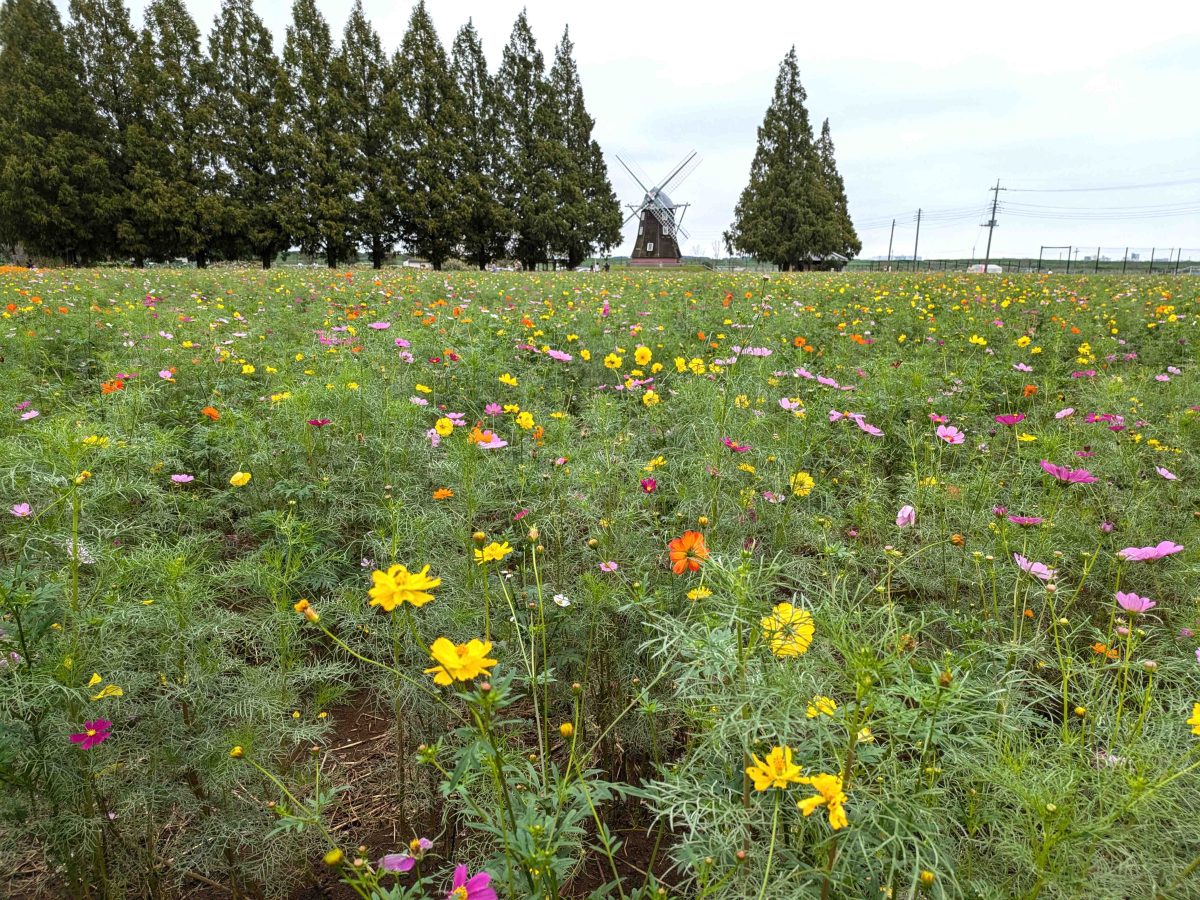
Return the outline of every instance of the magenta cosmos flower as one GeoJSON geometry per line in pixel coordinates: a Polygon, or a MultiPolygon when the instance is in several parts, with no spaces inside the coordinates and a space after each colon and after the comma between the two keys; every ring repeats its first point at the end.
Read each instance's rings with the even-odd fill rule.
{"type": "Polygon", "coordinates": [[[1094,483],[1099,480],[1086,469],[1071,469],[1051,463],[1047,460],[1041,460],[1040,464],[1044,471],[1052,475],[1059,481],[1070,484],[1077,483],[1094,483]]]}
{"type": "Polygon", "coordinates": [[[70,741],[79,744],[83,750],[90,749],[108,739],[112,725],[110,721],[102,719],[84,722],[84,732],[70,735],[70,741]]]}
{"type": "Polygon", "coordinates": [[[722,443],[734,453],[743,453],[749,451],[749,445],[738,444],[727,436],[722,438],[722,443]]]}
{"type": "Polygon", "coordinates": [[[947,443],[953,445],[962,444],[965,439],[965,434],[956,427],[952,426],[939,425],[936,431],[936,436],[947,443]]]}
{"type": "Polygon", "coordinates": [[[1148,598],[1140,596],[1132,592],[1118,592],[1114,595],[1116,600],[1123,610],[1133,614],[1141,614],[1156,606],[1156,602],[1148,598]]]}
{"type": "Polygon", "coordinates": [[[1011,523],[1023,526],[1035,526],[1041,524],[1043,521],[1042,517],[1010,515],[1006,518],[1011,523]]]}
{"type": "Polygon", "coordinates": [[[307,424],[319,429],[331,424],[331,420],[326,418],[322,418],[318,419],[313,419],[307,420],[307,424]]]}
{"type": "Polygon", "coordinates": [[[379,868],[383,871],[395,873],[404,873],[410,871],[416,863],[434,845],[431,840],[421,837],[410,842],[408,853],[390,853],[382,857],[379,862],[379,868]]]}
{"type": "Polygon", "coordinates": [[[902,528],[909,527],[916,524],[916,515],[914,507],[910,505],[905,505],[899,511],[896,518],[896,525],[902,528]]]}
{"type": "Polygon", "coordinates": [[[486,872],[480,872],[469,878],[466,865],[460,864],[455,869],[450,890],[446,896],[446,900],[497,900],[497,894],[490,886],[491,875],[486,872]]]}
{"type": "Polygon", "coordinates": [[[656,490],[657,484],[656,479],[647,477],[649,478],[641,479],[640,484],[641,490],[647,494],[652,493],[656,490]]]}
{"type": "Polygon", "coordinates": [[[1159,559],[1182,551],[1184,547],[1169,541],[1162,541],[1158,545],[1138,548],[1134,547],[1124,548],[1118,552],[1118,558],[1127,561],[1150,561],[1159,559]]]}
{"type": "Polygon", "coordinates": [[[1055,577],[1056,571],[1047,567],[1044,563],[1031,561],[1020,554],[1014,553],[1013,556],[1014,560],[1020,569],[1043,581],[1049,581],[1055,577]]]}
{"type": "Polygon", "coordinates": [[[1022,422],[1025,418],[1024,413],[1017,413],[1015,414],[996,415],[994,419],[997,423],[1008,426],[1012,426],[1022,422]]]}

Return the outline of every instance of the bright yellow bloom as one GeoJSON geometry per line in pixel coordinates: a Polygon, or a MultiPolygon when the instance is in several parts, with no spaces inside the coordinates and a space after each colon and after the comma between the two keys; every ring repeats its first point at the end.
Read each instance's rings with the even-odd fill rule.
{"type": "Polygon", "coordinates": [[[828,716],[832,716],[838,707],[835,701],[831,698],[820,695],[816,695],[807,707],[806,713],[807,717],[811,719],[823,714],[828,716]]]}
{"type": "Polygon", "coordinates": [[[1023,432],[1023,433],[1018,434],[1016,439],[1021,442],[1033,442],[1037,441],[1037,437],[1035,435],[1023,432]]]}
{"type": "Polygon", "coordinates": [[[516,418],[516,424],[524,430],[530,430],[534,425],[534,420],[532,414],[526,410],[518,414],[516,418]]]}
{"type": "Polygon", "coordinates": [[[656,391],[649,389],[642,394],[642,402],[644,406],[649,407],[656,405],[661,402],[660,396],[656,391]]]}
{"type": "Polygon", "coordinates": [[[812,615],[806,610],[785,602],[775,606],[772,615],[761,619],[761,625],[764,630],[764,637],[769,643],[771,651],[777,656],[785,657],[803,655],[811,644],[815,630],[812,615]]]}
{"type": "Polygon", "coordinates": [[[802,471],[798,471],[790,478],[790,484],[792,491],[795,496],[803,498],[811,494],[815,486],[815,482],[809,473],[802,471]]]}
{"type": "Polygon", "coordinates": [[[124,693],[122,688],[114,684],[107,684],[97,693],[89,698],[94,701],[112,697],[122,697],[124,693]]]}
{"type": "Polygon", "coordinates": [[[434,427],[435,432],[442,437],[447,437],[454,431],[454,424],[449,418],[443,417],[437,420],[434,427]]]}
{"type": "Polygon", "coordinates": [[[252,474],[248,472],[237,471],[229,480],[229,484],[236,487],[241,487],[246,485],[252,479],[252,474]]]}
{"type": "Polygon", "coordinates": [[[431,393],[431,388],[422,384],[415,384],[415,390],[421,393],[426,394],[431,393]]]}
{"type": "Polygon", "coordinates": [[[519,383],[517,378],[505,371],[498,379],[499,382],[511,387],[516,387],[519,383]]]}
{"type": "Polygon", "coordinates": [[[869,727],[862,727],[859,731],[856,737],[857,743],[875,743],[875,738],[869,727]]]}
{"type": "Polygon", "coordinates": [[[811,777],[801,779],[802,783],[811,785],[819,794],[799,801],[798,805],[804,816],[808,816],[822,806],[827,807],[830,826],[835,831],[848,826],[848,821],[843,806],[848,797],[843,791],[843,781],[840,775],[822,773],[811,777]]]}
{"type": "Polygon", "coordinates": [[[481,674],[490,675],[490,667],[497,665],[497,660],[488,657],[492,647],[492,642],[473,639],[466,644],[456,645],[446,638],[440,636],[430,647],[432,659],[439,664],[425,670],[425,674],[433,674],[435,683],[444,686],[450,685],[455,681],[468,681],[481,674]]]}
{"type": "Polygon", "coordinates": [[[603,363],[606,368],[615,370],[620,368],[623,362],[621,357],[614,353],[609,353],[604,358],[603,363]]]}
{"type": "Polygon", "coordinates": [[[254,374],[256,370],[254,365],[250,364],[243,364],[241,370],[243,375],[249,375],[254,374]]]}
{"type": "Polygon", "coordinates": [[[666,464],[665,457],[659,455],[647,463],[643,471],[652,472],[666,464]]]}
{"type": "Polygon", "coordinates": [[[371,598],[370,605],[382,607],[386,612],[391,612],[398,606],[406,602],[418,608],[435,599],[429,591],[441,584],[441,578],[430,579],[427,574],[431,566],[427,565],[418,573],[409,572],[405,566],[397,564],[390,567],[386,572],[377,570],[372,573],[374,585],[368,592],[371,598]]]}
{"type": "Polygon", "coordinates": [[[793,751],[787,746],[776,746],[767,755],[765,760],[761,760],[755,755],[751,755],[755,764],[744,771],[753,779],[755,791],[765,791],[776,787],[785,789],[792,783],[802,783],[801,768],[793,763],[793,751]]]}
{"type": "Polygon", "coordinates": [[[1196,703],[1193,708],[1192,715],[1188,720],[1186,724],[1192,726],[1192,733],[1200,736],[1200,703],[1196,703]]]}
{"type": "Polygon", "coordinates": [[[638,366],[646,366],[651,362],[653,355],[651,350],[644,346],[638,346],[635,350],[634,358],[638,366]]]}
{"type": "Polygon", "coordinates": [[[507,540],[502,543],[493,542],[482,549],[475,549],[474,554],[476,563],[482,565],[493,561],[500,562],[513,552],[513,549],[507,540]]]}
{"type": "Polygon", "coordinates": [[[702,586],[693,589],[686,595],[689,600],[696,601],[712,596],[712,590],[702,586]]]}

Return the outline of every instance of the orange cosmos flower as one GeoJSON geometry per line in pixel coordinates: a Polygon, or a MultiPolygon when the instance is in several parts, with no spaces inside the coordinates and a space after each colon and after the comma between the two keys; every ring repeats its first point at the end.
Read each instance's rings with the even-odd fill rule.
{"type": "Polygon", "coordinates": [[[438,500],[443,500],[448,499],[454,496],[453,490],[446,488],[439,488],[433,491],[433,499],[438,500]]]}
{"type": "Polygon", "coordinates": [[[213,406],[206,406],[201,410],[201,414],[213,421],[217,421],[220,417],[219,413],[213,406]]]}
{"type": "Polygon", "coordinates": [[[1031,384],[1027,384],[1023,390],[1023,396],[1027,398],[1037,393],[1038,389],[1036,385],[1031,384]]]}
{"type": "Polygon", "coordinates": [[[101,385],[101,393],[104,395],[110,394],[124,389],[125,385],[123,381],[119,379],[112,379],[114,380],[103,382],[101,385]]]}
{"type": "Polygon", "coordinates": [[[699,570],[701,562],[708,558],[708,552],[703,535],[696,531],[687,531],[681,537],[671,540],[668,545],[669,556],[673,572],[678,575],[682,574],[687,571],[695,571],[699,570]]]}

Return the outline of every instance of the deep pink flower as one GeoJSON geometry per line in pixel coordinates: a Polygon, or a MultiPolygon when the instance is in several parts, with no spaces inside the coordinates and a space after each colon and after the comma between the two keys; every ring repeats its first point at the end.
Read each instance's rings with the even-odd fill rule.
{"type": "Polygon", "coordinates": [[[79,744],[83,750],[90,749],[108,739],[113,722],[101,719],[86,721],[84,725],[84,732],[70,735],[70,741],[79,744]]]}
{"type": "Polygon", "coordinates": [[[497,900],[497,894],[490,886],[491,875],[486,872],[480,872],[469,878],[466,865],[460,864],[455,869],[452,881],[451,889],[446,896],[446,900],[497,900]]]}
{"type": "Polygon", "coordinates": [[[946,416],[931,412],[929,414],[929,418],[932,423],[939,424],[944,424],[948,421],[946,416]]]}
{"type": "Polygon", "coordinates": [[[331,424],[331,420],[326,418],[322,418],[320,419],[313,419],[307,420],[307,424],[308,424],[319,429],[331,424]]]}
{"type": "Polygon", "coordinates": [[[1019,568],[1026,572],[1043,581],[1048,581],[1055,577],[1056,571],[1047,567],[1044,563],[1031,561],[1019,554],[1014,553],[1013,558],[1019,568]]]}
{"type": "Polygon", "coordinates": [[[1094,483],[1099,480],[1086,469],[1070,469],[1066,467],[1053,464],[1046,460],[1041,460],[1040,464],[1044,471],[1052,475],[1058,480],[1068,484],[1077,483],[1094,483]]]}
{"type": "Polygon", "coordinates": [[[1159,559],[1182,551],[1184,547],[1169,541],[1162,541],[1158,545],[1138,548],[1134,547],[1124,548],[1118,552],[1118,558],[1127,561],[1150,561],[1159,559]]]}
{"type": "Polygon", "coordinates": [[[939,425],[936,431],[936,436],[951,445],[962,444],[965,439],[965,434],[956,427],[953,426],[939,425]]]}
{"type": "Polygon", "coordinates": [[[916,523],[916,515],[914,507],[910,505],[905,505],[899,511],[896,517],[896,525],[901,528],[910,527],[916,523]]]}
{"type": "Polygon", "coordinates": [[[992,512],[994,516],[998,518],[1002,518],[1006,516],[1008,512],[1006,507],[1001,505],[993,506],[992,512]]]}
{"type": "Polygon", "coordinates": [[[1118,592],[1114,595],[1121,608],[1132,614],[1141,614],[1156,606],[1156,602],[1148,598],[1140,596],[1132,592],[1118,592]]]}
{"type": "Polygon", "coordinates": [[[1025,419],[1025,415],[1022,413],[1018,413],[1014,414],[996,415],[994,419],[997,423],[1008,426],[1016,425],[1025,419]]]}
{"type": "Polygon", "coordinates": [[[1007,518],[1009,522],[1023,526],[1035,526],[1041,524],[1043,521],[1042,517],[1009,515],[1007,518]]]}
{"type": "Polygon", "coordinates": [[[742,453],[746,452],[750,449],[749,445],[743,445],[737,443],[727,436],[722,438],[723,444],[734,453],[742,453]]]}
{"type": "Polygon", "coordinates": [[[422,837],[413,840],[410,844],[408,852],[386,854],[379,862],[379,868],[383,871],[398,873],[404,873],[411,870],[418,859],[422,858],[427,851],[432,848],[433,842],[426,838],[422,837]]]}
{"type": "Polygon", "coordinates": [[[531,511],[527,508],[523,508],[514,515],[513,520],[515,522],[519,521],[528,515],[531,511]]]}
{"type": "Polygon", "coordinates": [[[1100,529],[1102,532],[1107,534],[1112,532],[1114,529],[1114,523],[1107,521],[1105,521],[1100,524],[1100,529]]]}
{"type": "Polygon", "coordinates": [[[643,478],[640,482],[641,490],[645,493],[649,494],[654,492],[657,486],[656,478],[643,478]]]}

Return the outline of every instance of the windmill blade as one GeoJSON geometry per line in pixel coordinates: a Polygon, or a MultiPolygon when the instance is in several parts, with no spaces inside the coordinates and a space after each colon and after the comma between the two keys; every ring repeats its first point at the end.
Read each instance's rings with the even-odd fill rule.
{"type": "Polygon", "coordinates": [[[615,157],[630,175],[640,186],[644,193],[648,193],[649,191],[638,177],[629,166],[619,156],[614,154],[615,157]]]}
{"type": "Polygon", "coordinates": [[[631,207],[633,210],[629,216],[624,220],[621,227],[624,228],[624,226],[637,217],[642,211],[642,207],[635,208],[631,207]]]}
{"type": "Polygon", "coordinates": [[[683,169],[679,170],[675,178],[672,186],[672,190],[679,188],[696,169],[700,164],[703,159],[693,152],[690,162],[686,163],[683,169]]]}
{"type": "Polygon", "coordinates": [[[690,239],[690,235],[688,231],[680,225],[676,224],[676,230],[678,235],[682,236],[685,240],[690,239]]]}
{"type": "Polygon", "coordinates": [[[659,185],[659,189],[665,191],[672,182],[684,169],[690,163],[697,157],[697,152],[693,150],[659,185]]]}

